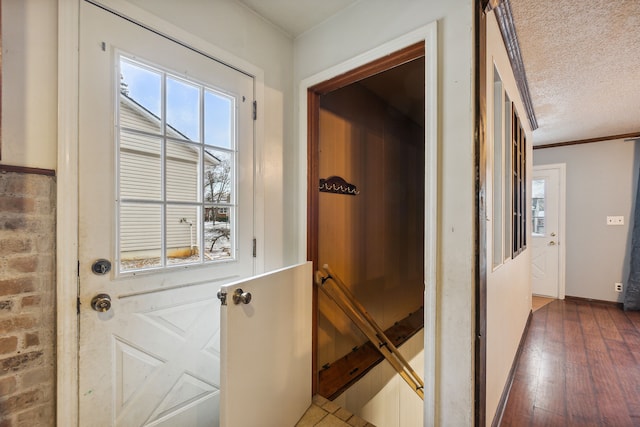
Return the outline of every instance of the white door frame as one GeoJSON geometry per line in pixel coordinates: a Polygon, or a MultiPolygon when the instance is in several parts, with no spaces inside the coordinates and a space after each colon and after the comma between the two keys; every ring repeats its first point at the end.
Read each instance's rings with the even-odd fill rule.
{"type": "MultiPolygon", "coordinates": [[[[558,299],[562,300],[565,298],[566,262],[566,175],[566,163],[555,163],[557,164],[534,165],[532,169],[532,177],[538,171],[543,170],[554,169],[558,170],[559,179],[558,206],[558,238],[559,236],[558,245],[558,299]]],[[[529,239],[534,239],[531,234],[529,239]]]]}
{"type": "MultiPolygon", "coordinates": [[[[78,136],[79,28],[80,2],[85,0],[59,1],[58,8],[58,150],[57,167],[56,290],[57,324],[57,369],[56,412],[57,426],[78,426],[78,348],[79,328],[77,312],[78,290],[78,163],[79,141],[78,136]]],[[[158,33],[216,60],[220,61],[253,77],[255,82],[254,96],[258,106],[257,119],[254,123],[255,159],[254,208],[255,212],[254,231],[258,244],[255,266],[256,273],[264,272],[264,200],[263,167],[264,115],[264,70],[166,21],[123,0],[89,0],[94,3],[153,29],[158,33]]]]}
{"type": "MultiPolygon", "coordinates": [[[[390,41],[337,65],[304,79],[299,85],[298,102],[299,120],[298,124],[299,148],[299,178],[300,186],[298,195],[299,207],[298,235],[299,261],[306,260],[307,254],[307,185],[308,179],[307,156],[307,94],[309,88],[411,45],[421,42],[425,43],[425,240],[425,287],[424,302],[425,320],[424,324],[425,396],[435,396],[436,376],[436,314],[437,300],[436,287],[437,243],[437,230],[438,124],[438,63],[437,22],[435,21],[405,35],[390,41]]],[[[424,425],[436,425],[435,397],[424,400],[424,425]]]]}

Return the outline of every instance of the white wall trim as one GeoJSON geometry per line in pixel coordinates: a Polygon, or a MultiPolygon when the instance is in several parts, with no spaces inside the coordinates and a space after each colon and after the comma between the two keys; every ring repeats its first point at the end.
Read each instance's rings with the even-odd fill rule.
{"type": "Polygon", "coordinates": [[[566,163],[557,163],[555,164],[535,165],[532,169],[532,174],[537,171],[553,169],[558,170],[559,176],[559,208],[558,233],[562,240],[559,243],[559,252],[558,257],[559,265],[558,272],[559,276],[558,281],[558,299],[562,300],[565,298],[566,284],[566,163]]]}
{"type": "MultiPolygon", "coordinates": [[[[57,361],[56,426],[78,426],[78,347],[79,328],[77,312],[78,282],[77,269],[78,249],[78,152],[79,40],[80,2],[85,0],[59,1],[58,10],[58,128],[57,193],[56,303],[57,313],[57,361]]],[[[265,103],[264,70],[152,14],[121,0],[89,0],[153,29],[162,35],[180,42],[254,78],[254,96],[258,104],[257,119],[254,125],[255,139],[255,150],[254,205],[255,213],[254,232],[258,242],[258,254],[254,266],[254,274],[264,273],[265,263],[264,241],[265,223],[264,167],[265,103]]]]}
{"type": "Polygon", "coordinates": [[[562,300],[565,298],[566,282],[566,164],[564,163],[550,165],[559,169],[559,195],[560,199],[559,208],[559,233],[563,240],[560,244],[559,251],[559,293],[558,298],[562,300]]]}
{"type": "Polygon", "coordinates": [[[437,21],[429,24],[341,63],[302,80],[299,86],[298,134],[299,138],[299,177],[298,236],[299,260],[305,260],[307,256],[307,154],[307,98],[308,88],[416,43],[424,41],[425,45],[425,233],[425,292],[424,297],[425,319],[424,337],[425,375],[424,425],[436,425],[436,321],[437,291],[436,278],[438,230],[437,203],[438,181],[438,80],[437,21]]]}
{"type": "Polygon", "coordinates": [[[559,299],[563,300],[565,298],[566,284],[566,205],[566,164],[564,163],[559,165],[560,171],[560,231],[562,234],[564,240],[560,246],[560,267],[559,272],[560,276],[559,281],[559,299]]]}
{"type": "Polygon", "coordinates": [[[57,377],[56,410],[57,426],[77,426],[78,414],[78,330],[77,303],[78,291],[77,260],[78,236],[77,232],[78,220],[78,89],[79,0],[58,2],[58,126],[57,189],[56,264],[56,310],[57,316],[56,361],[57,377]]]}

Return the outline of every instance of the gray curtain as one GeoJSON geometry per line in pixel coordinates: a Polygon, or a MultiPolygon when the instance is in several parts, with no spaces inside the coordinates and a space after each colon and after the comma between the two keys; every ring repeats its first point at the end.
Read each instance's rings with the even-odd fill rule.
{"type": "Polygon", "coordinates": [[[634,219],[632,237],[632,244],[630,262],[630,270],[629,279],[626,288],[626,292],[624,298],[624,310],[640,310],[640,174],[636,194],[634,213],[634,219]]]}

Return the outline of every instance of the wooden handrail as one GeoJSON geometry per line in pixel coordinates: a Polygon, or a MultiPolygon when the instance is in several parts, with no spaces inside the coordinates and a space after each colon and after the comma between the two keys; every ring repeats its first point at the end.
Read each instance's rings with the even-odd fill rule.
{"type": "Polygon", "coordinates": [[[316,271],[315,283],[354,323],[367,337],[384,357],[417,394],[424,401],[424,383],[421,377],[417,374],[380,327],[362,305],[358,301],[341,279],[326,264],[320,269],[325,272],[316,271]]]}

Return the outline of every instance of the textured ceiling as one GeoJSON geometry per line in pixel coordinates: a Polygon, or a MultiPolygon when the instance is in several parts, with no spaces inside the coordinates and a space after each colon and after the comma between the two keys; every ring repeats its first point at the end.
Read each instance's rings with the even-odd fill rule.
{"type": "Polygon", "coordinates": [[[510,0],[515,25],[535,113],[540,127],[534,133],[534,145],[591,138],[636,132],[640,132],[640,0],[593,1],[577,0],[510,0]]]}

